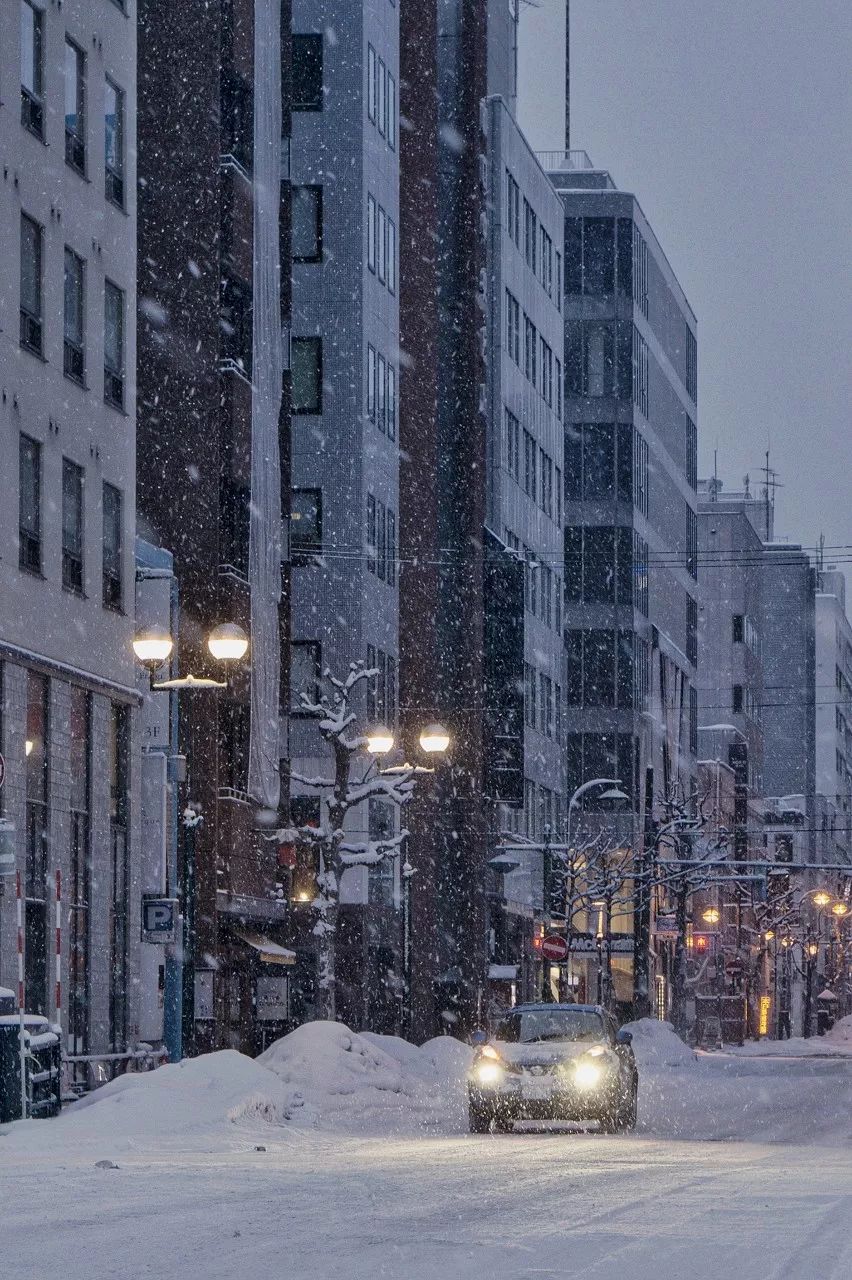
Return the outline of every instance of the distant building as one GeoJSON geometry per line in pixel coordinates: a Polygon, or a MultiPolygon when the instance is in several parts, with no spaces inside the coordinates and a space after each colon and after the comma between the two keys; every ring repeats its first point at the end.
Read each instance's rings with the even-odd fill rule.
{"type": "MultiPolygon", "coordinates": [[[[650,825],[660,816],[660,798],[676,789],[688,795],[694,779],[697,746],[698,568],[696,444],[697,353],[696,318],[635,196],[617,189],[608,172],[594,168],[583,151],[540,156],[564,205],[565,433],[565,624],[567,672],[567,791],[596,778],[617,779],[629,803],[608,798],[609,784],[588,789],[580,803],[588,821],[612,827],[639,848],[650,825]]],[[[615,973],[616,999],[626,1002],[633,995],[629,960],[615,973]]]]}
{"type": "MultiPolygon", "coordinates": [[[[358,660],[377,672],[356,709],[362,729],[379,722],[398,732],[399,678],[400,504],[399,481],[400,418],[399,9],[387,0],[293,0],[293,129],[291,159],[293,317],[292,322],[292,490],[290,531],[293,572],[291,673],[289,706],[291,755],[295,772],[332,777],[333,761],[312,720],[300,712],[300,694],[314,692],[323,669],[342,675],[358,660]]],[[[348,868],[341,884],[341,921],[337,946],[337,1014],[350,1025],[390,1031],[398,1027],[402,981],[399,859],[388,859],[377,866],[348,868]]],[[[294,1016],[309,1017],[313,1008],[314,914],[299,896],[315,898],[314,869],[301,849],[292,884],[294,922],[300,953],[294,1016]]],[[[397,829],[399,818],[393,806],[376,799],[352,815],[361,840],[382,838],[397,829]]],[[[297,827],[319,819],[320,797],[294,783],[291,814],[297,827]]]]}
{"type": "MultiPolygon", "coordinates": [[[[5,764],[0,813],[13,826],[17,873],[21,876],[24,904],[25,1002],[28,1010],[55,1017],[58,996],[69,1055],[121,1054],[138,1040],[139,806],[136,693],[132,638],[135,497],[136,107],[136,30],[121,6],[69,0],[62,6],[7,0],[3,7],[0,132],[4,180],[0,189],[0,458],[0,748],[5,764]],[[60,967],[55,966],[54,907],[57,873],[62,875],[63,921],[60,967]]],[[[16,988],[15,880],[10,878],[0,897],[0,984],[16,988]]]]}
{"type": "Polygon", "coordinates": [[[816,576],[815,616],[816,657],[815,664],[815,786],[817,794],[825,798],[832,810],[825,816],[829,828],[822,842],[831,853],[827,860],[852,863],[852,695],[852,627],[846,612],[844,574],[830,565],[826,569],[818,568],[816,576]]]}

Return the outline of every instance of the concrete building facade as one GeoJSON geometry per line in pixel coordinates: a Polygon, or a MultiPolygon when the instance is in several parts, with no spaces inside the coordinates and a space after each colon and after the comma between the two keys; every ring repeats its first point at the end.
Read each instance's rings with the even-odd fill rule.
{"type": "MultiPolygon", "coordinates": [[[[91,6],[80,0],[57,6],[32,0],[9,0],[0,55],[3,241],[0,253],[0,584],[4,604],[0,626],[0,747],[5,763],[0,812],[14,831],[13,845],[24,894],[25,1000],[28,1010],[55,1016],[57,998],[71,1056],[124,1053],[139,1037],[137,992],[130,980],[138,961],[139,902],[136,890],[139,818],[135,674],[131,647],[135,502],[136,4],[91,6]],[[61,960],[57,969],[52,935],[57,874],[63,895],[61,960]]],[[[16,987],[14,877],[0,880],[0,984],[16,987]]]]}
{"type": "Polygon", "coordinates": [[[832,811],[826,814],[833,851],[829,861],[852,863],[852,675],[852,629],[846,611],[844,574],[830,565],[817,570],[815,605],[815,786],[817,795],[824,797],[832,811]]]}

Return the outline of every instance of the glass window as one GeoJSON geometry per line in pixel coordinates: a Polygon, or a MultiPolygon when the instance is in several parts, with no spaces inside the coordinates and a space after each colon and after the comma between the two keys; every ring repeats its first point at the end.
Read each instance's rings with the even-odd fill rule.
{"type": "Polygon", "coordinates": [[[393,294],[396,289],[396,228],[394,222],[388,217],[387,224],[387,284],[389,291],[393,294]]]}
{"type": "Polygon", "coordinates": [[[397,399],[396,394],[396,369],[388,362],[387,369],[387,433],[390,440],[396,440],[397,399]]]}
{"type": "Polygon", "coordinates": [[[65,161],[81,173],[85,173],[85,55],[74,43],[66,39],[65,49],[65,161]]]}
{"type": "Polygon", "coordinates": [[[380,430],[385,433],[386,427],[386,363],[384,357],[379,355],[377,359],[377,422],[380,430]]]}
{"type": "Polygon", "coordinates": [[[537,328],[525,313],[524,318],[524,334],[525,338],[524,349],[524,368],[526,376],[533,386],[537,386],[537,328]]]}
{"type": "Polygon", "coordinates": [[[377,60],[375,50],[371,44],[368,47],[367,72],[367,103],[368,119],[375,124],[377,115],[377,60]]]}
{"type": "Polygon", "coordinates": [[[589,423],[582,426],[583,444],[583,496],[587,499],[610,499],[614,496],[615,476],[615,461],[614,428],[612,424],[597,424],[589,423]]]}
{"type": "Polygon", "coordinates": [[[63,460],[62,483],[62,581],[64,589],[83,594],[84,514],[84,469],[67,458],[63,460]]]}
{"type": "Polygon", "coordinates": [[[44,15],[42,10],[28,0],[21,0],[20,10],[21,96],[21,120],[23,125],[38,136],[43,137],[44,118],[43,107],[44,39],[44,15]]]}
{"type": "Polygon", "coordinates": [[[615,241],[615,221],[611,218],[596,218],[588,217],[583,220],[583,294],[595,296],[605,296],[614,294],[615,241]]]}
{"type": "Polygon", "coordinates": [[[309,563],[322,549],[322,490],[314,488],[301,488],[293,490],[291,502],[291,528],[290,541],[293,563],[309,563]]]}
{"type": "Polygon", "coordinates": [[[292,254],[294,263],[314,263],[322,261],[323,213],[323,188],[318,185],[293,186],[291,194],[292,204],[292,254]]]}
{"type": "Polygon", "coordinates": [[[585,395],[594,398],[608,396],[613,393],[613,373],[614,367],[612,326],[608,324],[588,324],[585,328],[585,395]]]}
{"type": "Polygon", "coordinates": [[[20,271],[20,341],[23,346],[40,355],[43,351],[42,297],[43,277],[42,271],[43,235],[41,225],[22,213],[20,226],[21,244],[20,271]]]}
{"type": "Polygon", "coordinates": [[[321,34],[293,34],[292,39],[292,109],[296,111],[319,111],[323,109],[323,38],[321,34]]]}
{"type": "Polygon", "coordinates": [[[510,356],[518,365],[520,361],[520,340],[519,336],[520,320],[519,302],[507,288],[506,293],[506,330],[507,348],[510,356]]]}
{"type": "Polygon", "coordinates": [[[320,337],[299,337],[291,339],[292,410],[293,414],[318,414],[322,412],[322,341],[320,337]]]}
{"type": "Polygon", "coordinates": [[[380,205],[378,209],[377,232],[377,273],[380,281],[385,282],[386,278],[387,221],[384,209],[380,205]]]}
{"type": "Polygon", "coordinates": [[[375,498],[372,494],[368,494],[366,503],[367,515],[367,568],[369,572],[377,573],[377,552],[378,548],[377,529],[377,506],[375,498]]]}
{"type": "Polygon", "coordinates": [[[19,565],[21,569],[37,574],[41,572],[42,547],[41,540],[41,445],[30,437],[22,434],[19,443],[19,565]]]}
{"type": "Polygon", "coordinates": [[[395,150],[396,126],[396,85],[394,77],[388,72],[387,79],[387,139],[391,148],[395,150]]]}
{"type": "Polygon", "coordinates": [[[376,371],[377,365],[376,352],[372,345],[368,345],[367,354],[367,413],[370,420],[375,422],[376,414],[376,371]]]}
{"type": "Polygon", "coordinates": [[[124,308],[124,292],[107,279],[104,288],[104,395],[107,402],[119,408],[123,408],[124,308]]]}
{"type": "Polygon", "coordinates": [[[81,383],[84,378],[85,367],[84,356],[84,264],[82,259],[66,246],[64,254],[64,371],[65,375],[81,383]]]}
{"type": "Polygon", "coordinates": [[[602,1019],[597,1012],[579,1009],[573,1010],[556,1009],[552,1011],[534,1011],[508,1014],[498,1025],[495,1039],[508,1043],[535,1043],[545,1041],[604,1042],[609,1039],[602,1019]]]}
{"type": "Polygon", "coordinates": [[[114,486],[106,482],[103,486],[103,539],[102,594],[104,607],[116,611],[121,611],[123,603],[123,582],[122,565],[123,547],[122,524],[122,493],[114,486]]]}
{"type": "Polygon", "coordinates": [[[386,130],[386,69],[383,60],[379,59],[378,64],[377,84],[378,88],[377,111],[377,122],[379,133],[384,137],[386,130]]]}
{"type": "Polygon", "coordinates": [[[592,629],[584,634],[583,700],[585,706],[614,707],[616,694],[615,663],[615,635],[613,631],[592,629]]]}
{"type": "Polygon", "coordinates": [[[564,258],[564,291],[566,295],[579,295],[582,291],[582,218],[565,218],[564,258]]]}
{"type": "Polygon", "coordinates": [[[251,172],[253,165],[254,94],[252,85],[247,79],[232,68],[223,67],[221,71],[220,88],[220,119],[223,154],[232,156],[247,172],[251,172]]]}
{"type": "Polygon", "coordinates": [[[124,206],[124,93],[108,78],[105,83],[104,113],[105,143],[105,191],[108,199],[120,207],[124,206]]]}
{"type": "Polygon", "coordinates": [[[376,268],[376,205],[374,197],[368,193],[367,202],[367,261],[369,270],[375,274],[376,268]]]}

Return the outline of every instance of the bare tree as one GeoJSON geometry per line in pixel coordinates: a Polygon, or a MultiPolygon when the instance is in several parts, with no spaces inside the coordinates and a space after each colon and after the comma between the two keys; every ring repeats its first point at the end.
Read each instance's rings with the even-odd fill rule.
{"type": "Polygon", "coordinates": [[[314,848],[317,858],[317,893],[313,903],[317,918],[313,931],[318,940],[319,962],[319,1017],[332,1020],[336,1017],[335,978],[335,946],[341,876],[347,867],[377,865],[397,855],[408,832],[403,829],[385,840],[356,842],[346,837],[346,820],[350,810],[379,797],[401,808],[412,798],[414,768],[403,767],[391,773],[379,771],[374,759],[365,765],[359,777],[354,776],[368,741],[355,730],[357,716],[351,705],[357,685],[378,676],[378,670],[353,662],[345,679],[334,676],[327,668],[323,673],[321,690],[314,699],[303,693],[300,699],[301,710],[316,719],[320,735],[331,750],[334,777],[291,775],[293,780],[321,796],[320,825],[298,828],[299,839],[314,848]]]}

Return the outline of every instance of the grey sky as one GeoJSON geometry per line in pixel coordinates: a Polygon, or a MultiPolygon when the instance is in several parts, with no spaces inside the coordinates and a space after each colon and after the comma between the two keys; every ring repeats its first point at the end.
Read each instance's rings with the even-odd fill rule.
{"type": "MultiPolygon", "coordinates": [[[[597,165],[608,168],[618,186],[636,193],[699,319],[699,471],[708,475],[718,445],[720,478],[738,489],[747,470],[756,488],[768,440],[781,483],[776,510],[777,533],[813,546],[822,530],[828,544],[852,544],[852,440],[850,414],[850,285],[852,184],[850,180],[852,5],[848,0],[572,0],[572,146],[585,148],[597,165]]],[[[563,147],[564,0],[536,0],[537,8],[523,4],[519,78],[521,123],[536,149],[563,147]]],[[[852,548],[831,558],[852,560],[852,548]]]]}

